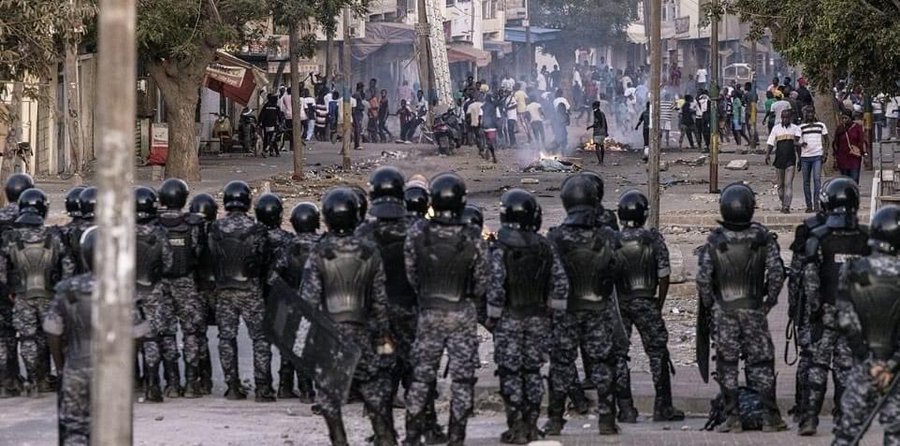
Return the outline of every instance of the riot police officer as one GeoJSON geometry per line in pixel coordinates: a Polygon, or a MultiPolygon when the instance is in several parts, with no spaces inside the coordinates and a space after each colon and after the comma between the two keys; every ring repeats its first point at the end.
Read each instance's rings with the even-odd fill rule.
{"type": "MultiPolygon", "coordinates": [[[[149,187],[138,186],[134,191],[136,207],[136,301],[140,311],[148,321],[150,327],[149,334],[143,339],[144,375],[145,400],[149,402],[163,402],[163,394],[160,381],[160,366],[164,361],[168,364],[165,368],[177,370],[178,352],[176,340],[177,324],[173,299],[165,291],[165,287],[162,281],[164,274],[172,268],[174,254],[166,232],[158,222],[157,193],[149,187]]],[[[170,398],[180,397],[180,377],[170,372],[166,377],[165,395],[170,398]]]]}
{"type": "Polygon", "coordinates": [[[616,231],[620,229],[616,218],[616,214],[613,210],[605,208],[602,203],[604,196],[604,183],[602,177],[596,172],[585,170],[579,174],[585,176],[595,183],[597,191],[597,224],[600,226],[607,226],[616,231]]]}
{"type": "MultiPolygon", "coordinates": [[[[384,267],[377,246],[365,238],[353,234],[359,223],[359,199],[350,188],[337,188],[329,191],[323,199],[323,212],[328,231],[310,252],[304,270],[301,288],[301,298],[328,315],[345,338],[356,344],[361,351],[361,356],[354,373],[354,379],[357,383],[375,433],[375,445],[396,445],[395,435],[387,419],[392,413],[384,406],[389,378],[381,372],[381,361],[374,346],[386,354],[391,349],[384,267]]],[[[341,401],[328,398],[324,392],[319,392],[319,408],[325,419],[333,445],[348,445],[341,412],[341,401]]]]}
{"type": "MultiPolygon", "coordinates": [[[[209,227],[217,219],[218,205],[211,195],[203,193],[194,196],[189,202],[189,213],[201,218],[200,231],[200,237],[197,242],[199,247],[200,253],[194,269],[194,275],[198,293],[204,305],[204,319],[208,325],[215,325],[215,274],[208,242],[209,227]]],[[[212,393],[212,367],[208,344],[205,350],[201,348],[198,369],[199,389],[204,396],[212,393]]]]}
{"type": "Polygon", "coordinates": [[[880,412],[879,422],[884,426],[884,444],[897,444],[900,440],[897,418],[900,407],[900,394],[890,385],[896,378],[899,348],[896,335],[900,318],[900,260],[897,253],[900,248],[900,207],[889,205],[877,211],[871,222],[869,245],[872,251],[869,256],[848,260],[840,269],[836,296],[837,324],[841,333],[846,339],[854,357],[853,365],[845,380],[846,386],[841,400],[842,414],[834,430],[835,438],[832,444],[839,446],[856,444],[853,440],[860,434],[865,420],[872,413],[879,398],[887,398],[880,412]]]}
{"type": "Polygon", "coordinates": [[[765,432],[781,431],[786,427],[780,416],[775,397],[774,350],[766,316],[777,303],[777,298],[784,281],[784,269],[775,235],[762,225],[752,221],[755,205],[754,192],[743,183],[734,183],[723,189],[720,198],[721,226],[713,231],[699,251],[699,269],[696,280],[699,296],[705,308],[711,308],[714,322],[717,358],[716,368],[725,403],[726,421],[716,429],[720,432],[743,432],[738,401],[738,362],[744,358],[748,386],[758,393],[766,411],[762,427],[765,432]]]}
{"type": "Polygon", "coordinates": [[[565,311],[569,288],[565,270],[551,243],[537,232],[540,226],[537,202],[528,191],[513,188],[502,195],[500,217],[502,227],[490,252],[491,287],[487,291],[487,307],[488,325],[494,327],[494,357],[500,380],[500,387],[506,408],[508,430],[501,435],[502,443],[523,444],[540,439],[541,433],[537,426],[544,387],[540,372],[547,350],[551,311],[565,311]]]}
{"type": "Polygon", "coordinates": [[[251,193],[249,185],[241,181],[232,181],[225,185],[223,200],[226,215],[210,225],[208,241],[215,269],[217,298],[216,305],[216,317],[219,329],[219,347],[220,359],[228,388],[225,395],[230,400],[246,399],[246,394],[240,383],[237,352],[237,338],[239,317],[243,318],[253,344],[254,377],[256,386],[255,395],[256,402],[270,402],[275,400],[275,394],[272,388],[271,363],[271,347],[262,328],[265,308],[260,287],[260,277],[266,240],[266,230],[264,226],[256,222],[247,214],[251,206],[251,193]]]}
{"type": "MultiPolygon", "coordinates": [[[[283,203],[278,195],[271,193],[266,193],[258,198],[254,210],[257,221],[266,227],[266,239],[263,260],[261,267],[262,277],[268,278],[281,249],[287,246],[294,240],[295,236],[281,228],[283,217],[283,203]]],[[[295,371],[294,367],[287,358],[285,354],[282,354],[279,370],[279,384],[277,398],[298,398],[294,390],[294,379],[295,371]]],[[[268,303],[268,282],[263,286],[264,300],[268,303]]]]}
{"type": "Polygon", "coordinates": [[[435,215],[431,220],[418,220],[410,229],[404,244],[404,258],[409,282],[417,292],[419,312],[413,362],[415,366],[414,377],[406,398],[407,418],[406,443],[419,445],[424,426],[425,407],[428,400],[430,383],[436,380],[436,369],[446,346],[450,358],[449,369],[452,398],[450,406],[449,444],[458,446],[464,444],[467,420],[472,415],[478,340],[476,307],[470,296],[483,296],[489,279],[487,243],[460,221],[466,202],[466,188],[463,179],[452,173],[442,173],[431,180],[430,194],[435,215]]]}
{"type": "Polygon", "coordinates": [[[78,199],[81,216],[88,224],[93,224],[96,215],[95,213],[97,202],[97,191],[96,187],[91,186],[84,189],[79,195],[78,199]]]}
{"type": "Polygon", "coordinates": [[[553,346],[551,350],[550,385],[548,412],[549,419],[545,429],[548,435],[560,435],[565,423],[563,418],[566,397],[573,387],[579,386],[575,364],[580,348],[583,361],[592,365],[589,377],[598,390],[599,430],[601,435],[618,434],[612,398],[612,390],[616,361],[620,353],[617,342],[623,342],[616,337],[623,336],[614,302],[614,279],[617,269],[615,254],[617,234],[609,226],[597,226],[599,205],[597,199],[600,195],[594,180],[585,175],[575,175],[565,180],[560,194],[567,215],[562,225],[550,230],[547,237],[555,246],[565,268],[570,287],[566,312],[555,316],[552,325],[553,346]]]}
{"type": "MultiPolygon", "coordinates": [[[[301,202],[291,210],[290,221],[296,235],[280,250],[269,274],[269,285],[279,278],[285,282],[291,289],[299,291],[301,287],[303,270],[310,251],[319,240],[320,214],[318,207],[312,202],[301,202]]],[[[299,395],[297,395],[304,404],[311,404],[315,398],[311,377],[302,375],[298,369],[297,376],[299,395]]],[[[288,397],[293,393],[293,376],[280,376],[279,393],[282,394],[282,381],[289,379],[291,383],[289,388],[288,397]]],[[[282,357],[282,368],[285,367],[286,358],[282,357]]],[[[280,394],[278,398],[284,398],[280,394]]]]}
{"type": "MultiPolygon", "coordinates": [[[[672,406],[670,359],[667,346],[668,334],[661,312],[668,292],[670,268],[669,261],[669,252],[662,234],[657,230],[644,227],[649,211],[649,203],[646,196],[635,189],[622,194],[618,204],[617,214],[623,226],[619,235],[618,257],[622,271],[617,286],[621,314],[628,339],[633,326],[637,329],[649,360],[656,394],[654,402],[654,421],[684,420],[684,413],[672,406]]],[[[625,388],[630,396],[630,372],[627,367],[616,372],[617,388],[625,388]]],[[[629,400],[624,406],[634,407],[629,400]]],[[[620,360],[620,365],[628,362],[620,360]]]]}
{"type": "Polygon", "coordinates": [[[426,218],[430,204],[430,197],[428,191],[427,182],[411,180],[406,185],[404,191],[404,199],[407,211],[410,215],[416,218],[426,218]]]}
{"type": "Polygon", "coordinates": [[[80,206],[80,195],[86,187],[78,186],[69,190],[65,197],[65,206],[67,214],[71,220],[60,228],[61,234],[72,259],[76,265],[76,274],[80,274],[84,272],[78,253],[81,235],[86,228],[90,226],[86,220],[82,217],[80,206]]]}
{"type": "MultiPolygon", "coordinates": [[[[0,399],[17,396],[21,393],[21,386],[18,378],[20,374],[18,354],[18,343],[16,337],[16,330],[13,323],[13,301],[9,298],[10,290],[3,288],[0,292],[0,399]]],[[[13,226],[15,220],[19,215],[17,202],[20,194],[24,191],[34,187],[33,179],[27,174],[18,173],[10,176],[5,184],[5,194],[7,198],[8,204],[0,209],[0,236],[13,226]]]]}
{"type": "Polygon", "coordinates": [[[50,359],[47,341],[41,330],[41,324],[53,295],[53,288],[59,280],[70,277],[74,271],[74,267],[59,233],[55,228],[43,226],[48,209],[48,203],[45,195],[40,189],[30,188],[19,194],[17,206],[20,216],[14,221],[15,227],[4,232],[0,249],[0,282],[15,298],[12,321],[21,341],[21,353],[27,375],[25,390],[34,395],[53,391],[53,379],[50,375],[50,359]]]}
{"type": "Polygon", "coordinates": [[[868,255],[870,251],[867,243],[869,230],[858,224],[859,191],[855,181],[846,177],[838,177],[829,181],[822,190],[820,201],[825,218],[825,223],[814,228],[807,239],[802,281],[807,327],[810,338],[809,361],[803,389],[799,435],[815,435],[826,389],[828,371],[832,370],[834,375],[835,401],[840,401],[844,377],[852,365],[852,359],[845,341],[837,335],[835,323],[835,301],[838,289],[838,274],[845,259],[868,255]]]}
{"type": "MultiPolygon", "coordinates": [[[[197,290],[194,271],[201,253],[201,243],[203,218],[193,213],[182,211],[187,203],[187,198],[190,192],[187,183],[177,178],[171,178],[164,181],[159,190],[159,201],[163,211],[159,216],[159,223],[166,231],[168,241],[172,249],[173,257],[172,265],[164,274],[164,287],[172,303],[183,334],[185,373],[184,397],[189,398],[198,398],[204,393],[200,387],[199,372],[201,358],[208,355],[208,349],[206,316],[207,312],[206,303],[197,290]]],[[[164,364],[166,381],[177,382],[179,374],[177,362],[164,364]]],[[[176,394],[167,392],[167,397],[176,397],[176,394]]]]}

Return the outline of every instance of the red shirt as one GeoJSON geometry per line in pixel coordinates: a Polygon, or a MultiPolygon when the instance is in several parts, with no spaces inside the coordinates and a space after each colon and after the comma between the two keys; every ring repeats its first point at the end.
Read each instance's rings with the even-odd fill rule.
{"type": "Polygon", "coordinates": [[[854,121],[849,128],[845,130],[842,126],[838,128],[835,134],[834,146],[835,158],[839,169],[848,170],[860,169],[862,160],[862,157],[857,157],[850,154],[850,144],[854,145],[865,151],[867,145],[862,127],[854,121]]]}

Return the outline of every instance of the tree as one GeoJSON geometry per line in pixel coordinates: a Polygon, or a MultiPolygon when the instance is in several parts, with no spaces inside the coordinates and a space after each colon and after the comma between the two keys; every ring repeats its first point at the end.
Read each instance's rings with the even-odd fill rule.
{"type": "Polygon", "coordinates": [[[896,69],[900,64],[900,23],[896,20],[900,13],[900,0],[728,0],[723,2],[724,10],[735,13],[743,20],[751,24],[753,38],[760,36],[766,29],[770,31],[774,48],[789,62],[803,67],[804,74],[814,88],[821,92],[830,91],[839,79],[850,78],[851,83],[861,85],[871,92],[896,93],[900,88],[900,75],[896,69]]]}
{"type": "Polygon", "coordinates": [[[137,38],[139,54],[166,102],[169,131],[169,152],[167,164],[167,176],[180,178],[190,181],[199,181],[200,175],[195,115],[206,67],[215,59],[215,52],[222,48],[238,46],[246,41],[262,35],[271,10],[267,0],[202,0],[198,2],[179,0],[140,0],[138,5],[137,38]]]}
{"type": "Polygon", "coordinates": [[[561,68],[561,84],[565,92],[569,95],[575,62],[575,50],[589,46],[604,46],[623,40],[623,30],[637,18],[637,10],[638,0],[531,0],[529,7],[530,24],[560,30],[556,39],[542,44],[544,52],[555,56],[561,68]]]}

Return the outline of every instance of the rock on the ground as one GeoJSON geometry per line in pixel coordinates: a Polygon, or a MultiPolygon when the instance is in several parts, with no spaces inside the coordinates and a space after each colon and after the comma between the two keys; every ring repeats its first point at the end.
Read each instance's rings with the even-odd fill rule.
{"type": "Polygon", "coordinates": [[[749,161],[745,159],[740,159],[736,160],[731,160],[725,167],[725,169],[732,170],[747,170],[749,166],[749,161]]]}

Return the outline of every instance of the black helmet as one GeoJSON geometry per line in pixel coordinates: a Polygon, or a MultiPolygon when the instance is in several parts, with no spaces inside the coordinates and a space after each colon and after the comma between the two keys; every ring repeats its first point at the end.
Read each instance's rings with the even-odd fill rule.
{"type": "Polygon", "coordinates": [[[474,205],[469,204],[464,207],[460,220],[461,220],[463,224],[470,225],[474,225],[483,230],[484,220],[483,213],[481,209],[474,205]]]}
{"type": "Polygon", "coordinates": [[[242,181],[232,181],[227,183],[223,190],[223,203],[226,211],[231,211],[248,212],[251,206],[251,190],[248,184],[242,181]]]}
{"type": "Polygon", "coordinates": [[[593,181],[597,189],[597,205],[600,206],[602,202],[604,195],[604,183],[602,178],[597,172],[585,170],[579,174],[585,176],[593,181]]]}
{"type": "Polygon", "coordinates": [[[82,216],[79,197],[81,193],[85,188],[82,186],[78,186],[69,190],[66,195],[65,200],[65,205],[66,211],[69,216],[74,218],[82,216]]]}
{"type": "Polygon", "coordinates": [[[96,187],[88,187],[83,190],[79,196],[79,207],[82,218],[90,220],[95,217],[95,211],[97,203],[97,191],[96,187]]]}
{"type": "Polygon", "coordinates": [[[721,191],[720,198],[720,211],[722,218],[721,223],[730,229],[742,230],[749,227],[755,211],[755,196],[753,190],[748,186],[742,183],[733,183],[721,191]]]}
{"type": "Polygon", "coordinates": [[[457,222],[466,204],[466,187],[462,178],[454,173],[442,173],[433,178],[430,185],[431,206],[435,213],[434,221],[449,223],[453,223],[457,222]]]}
{"type": "Polygon", "coordinates": [[[42,190],[35,188],[30,188],[22,192],[18,198],[18,211],[20,216],[24,214],[31,214],[40,216],[42,219],[46,217],[48,209],[48,204],[46,196],[42,190]]]}
{"type": "Polygon", "coordinates": [[[216,219],[218,211],[218,205],[215,200],[211,195],[204,193],[195,196],[190,200],[189,211],[196,214],[202,214],[205,220],[209,221],[213,221],[216,219]]]}
{"type": "Polygon", "coordinates": [[[374,171],[370,177],[369,182],[369,196],[372,202],[371,214],[377,218],[396,219],[402,217],[406,214],[406,210],[404,206],[404,187],[405,181],[402,173],[397,169],[391,166],[384,166],[374,171]]]}
{"type": "Polygon", "coordinates": [[[644,194],[637,190],[631,190],[624,193],[620,198],[617,211],[619,220],[626,226],[639,227],[643,226],[646,221],[649,214],[649,203],[647,198],[644,194]]]}
{"type": "Polygon", "coordinates": [[[408,185],[404,192],[404,198],[406,209],[408,214],[420,217],[426,217],[430,203],[430,197],[427,188],[419,185],[408,185]]]}
{"type": "Polygon", "coordinates": [[[258,198],[254,209],[257,220],[267,227],[271,228],[280,227],[282,222],[283,208],[282,200],[276,194],[266,193],[258,198]]]}
{"type": "Polygon", "coordinates": [[[875,250],[890,254],[896,254],[900,244],[900,207],[893,205],[887,205],[877,211],[872,220],[870,227],[870,234],[869,245],[875,250]]]}
{"type": "Polygon", "coordinates": [[[97,226],[91,226],[82,233],[79,243],[79,249],[82,262],[88,269],[92,271],[94,267],[93,263],[96,244],[97,244],[98,233],[97,226]]]}
{"type": "Polygon", "coordinates": [[[819,200],[823,210],[826,214],[839,213],[846,213],[855,214],[859,208],[860,196],[858,186],[855,181],[847,177],[838,177],[830,180],[821,188],[819,200]]]}
{"type": "Polygon", "coordinates": [[[361,187],[355,185],[345,186],[356,196],[359,213],[359,223],[365,222],[368,208],[368,200],[366,191],[361,187]]]}
{"type": "Polygon", "coordinates": [[[500,220],[502,225],[522,229],[532,230],[539,225],[537,219],[538,207],[537,202],[533,195],[527,191],[519,188],[514,188],[504,193],[501,198],[500,220]]]}
{"type": "Polygon", "coordinates": [[[594,179],[587,175],[576,175],[566,178],[562,185],[560,195],[565,209],[567,213],[571,213],[581,211],[593,211],[598,206],[599,202],[597,199],[598,195],[596,183],[594,179]]]}
{"type": "Polygon", "coordinates": [[[30,175],[23,173],[17,173],[10,176],[5,183],[5,194],[9,203],[17,202],[22,192],[35,187],[34,179],[30,175]]]}
{"type": "Polygon", "coordinates": [[[314,203],[308,202],[301,202],[294,207],[291,212],[290,221],[296,234],[306,233],[314,233],[319,229],[320,223],[320,215],[318,207],[314,203]]]}
{"type": "Polygon", "coordinates": [[[326,225],[330,231],[340,235],[347,235],[352,234],[360,221],[359,206],[359,200],[358,196],[352,189],[345,187],[338,187],[327,192],[322,201],[323,213],[326,225]]]}
{"type": "Polygon", "coordinates": [[[181,210],[185,205],[190,192],[188,184],[183,180],[176,178],[171,178],[164,181],[160,187],[158,192],[160,204],[166,209],[175,210],[181,210]]]}
{"type": "Polygon", "coordinates": [[[151,188],[143,186],[139,186],[134,189],[134,194],[136,206],[136,217],[138,222],[145,221],[151,219],[157,215],[157,193],[151,188]]]}

